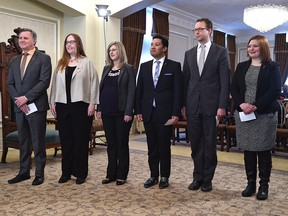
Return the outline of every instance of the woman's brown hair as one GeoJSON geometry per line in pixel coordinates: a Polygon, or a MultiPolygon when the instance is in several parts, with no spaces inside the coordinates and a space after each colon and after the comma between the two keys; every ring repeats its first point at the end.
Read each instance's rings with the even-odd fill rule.
{"type": "Polygon", "coordinates": [[[78,35],[74,33],[71,33],[67,35],[64,41],[63,49],[63,53],[61,58],[58,62],[56,69],[57,73],[58,71],[62,71],[69,63],[70,59],[70,55],[67,51],[66,46],[67,39],[69,36],[73,36],[75,41],[76,51],[76,56],[74,57],[79,58],[84,56],[85,58],[86,56],[85,52],[84,50],[82,41],[79,35],[78,35]]]}
{"type": "MultiPolygon", "coordinates": [[[[248,42],[247,44],[247,48],[251,40],[257,40],[258,44],[259,42],[260,52],[260,58],[262,63],[271,60],[270,48],[269,43],[266,37],[261,35],[256,35],[252,37],[251,37],[248,42]]],[[[249,58],[248,52],[247,55],[249,58]]]]}

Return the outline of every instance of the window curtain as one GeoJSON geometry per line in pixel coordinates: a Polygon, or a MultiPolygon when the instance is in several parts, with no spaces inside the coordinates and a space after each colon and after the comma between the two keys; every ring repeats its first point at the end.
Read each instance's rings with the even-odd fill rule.
{"type": "Polygon", "coordinates": [[[231,72],[233,76],[235,70],[235,66],[236,50],[236,36],[231,35],[227,34],[227,44],[229,53],[231,68],[231,72]]]}
{"type": "Polygon", "coordinates": [[[287,62],[288,54],[288,44],[286,41],[286,33],[282,33],[284,34],[275,34],[275,47],[274,45],[275,61],[278,62],[280,64],[281,82],[282,86],[283,86],[288,76],[288,60],[287,62]]]}
{"type": "Polygon", "coordinates": [[[225,47],[225,33],[224,33],[220,31],[214,30],[213,33],[213,41],[214,43],[219,45],[223,47],[225,47]]]}
{"type": "Polygon", "coordinates": [[[123,19],[123,36],[122,41],[125,47],[129,64],[134,65],[135,72],[136,71],[138,71],[142,49],[143,43],[143,39],[146,32],[146,9],[143,9],[139,11],[128,16],[124,18],[123,19]]]}
{"type": "Polygon", "coordinates": [[[169,18],[168,20],[169,15],[168,13],[155,9],[153,9],[153,23],[152,32],[152,36],[159,34],[163,36],[168,39],[169,39],[169,18]]]}

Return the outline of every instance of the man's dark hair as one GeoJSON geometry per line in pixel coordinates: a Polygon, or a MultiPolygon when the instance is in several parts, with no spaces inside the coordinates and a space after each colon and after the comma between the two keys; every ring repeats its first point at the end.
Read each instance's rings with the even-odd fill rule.
{"type": "Polygon", "coordinates": [[[156,39],[156,38],[161,40],[162,43],[165,48],[166,46],[167,50],[169,45],[168,39],[161,35],[156,35],[152,37],[154,38],[152,39],[156,39]]]}
{"type": "Polygon", "coordinates": [[[207,18],[201,18],[196,21],[197,22],[205,22],[206,28],[209,29],[213,29],[213,24],[211,20],[207,18]]]}
{"type": "Polygon", "coordinates": [[[32,33],[32,37],[34,41],[37,41],[37,33],[31,29],[27,28],[21,28],[19,32],[19,34],[22,32],[28,32],[32,33]]]}

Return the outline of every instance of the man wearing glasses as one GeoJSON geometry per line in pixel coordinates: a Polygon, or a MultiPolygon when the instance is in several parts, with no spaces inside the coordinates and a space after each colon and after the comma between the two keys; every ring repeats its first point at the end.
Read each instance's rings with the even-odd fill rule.
{"type": "Polygon", "coordinates": [[[216,145],[217,131],[216,122],[225,115],[228,104],[230,79],[230,63],[228,53],[226,49],[211,42],[210,37],[213,25],[209,19],[205,18],[201,18],[196,21],[194,32],[199,44],[185,53],[184,64],[183,69],[185,86],[184,97],[184,106],[182,112],[184,119],[187,119],[187,127],[192,151],[191,155],[194,163],[193,181],[188,188],[190,190],[198,190],[200,187],[203,192],[207,192],[212,190],[212,181],[217,164],[216,145]]]}

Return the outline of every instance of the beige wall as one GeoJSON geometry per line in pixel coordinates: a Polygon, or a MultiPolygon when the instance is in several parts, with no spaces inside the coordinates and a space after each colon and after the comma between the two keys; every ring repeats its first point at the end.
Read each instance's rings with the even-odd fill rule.
{"type": "MultiPolygon", "coordinates": [[[[72,32],[80,35],[82,39],[87,56],[93,61],[100,76],[105,62],[104,31],[103,18],[98,17],[95,8],[95,2],[90,0],[80,1],[81,5],[78,1],[67,1],[73,4],[77,3],[77,9],[79,12],[77,16],[71,16],[54,8],[48,6],[37,1],[21,0],[0,0],[0,13],[4,16],[3,14],[19,18],[21,20],[26,20],[21,23],[12,21],[9,19],[1,20],[1,26],[0,41],[6,41],[13,33],[13,29],[19,27],[29,27],[38,32],[39,42],[48,35],[54,38],[55,43],[51,46],[50,44],[49,49],[53,48],[53,52],[48,53],[54,59],[53,67],[61,55],[63,47],[63,42],[67,34],[72,32]],[[39,22],[39,26],[43,23],[47,22],[49,23],[53,23],[55,28],[49,33],[41,31],[30,19],[34,19],[39,22]],[[4,23],[7,29],[3,29],[4,23]]],[[[120,19],[109,17],[109,21],[106,23],[107,29],[107,44],[112,41],[120,40],[121,23],[120,19]]],[[[48,48],[37,43],[40,49],[44,49],[47,50],[48,48]]]]}
{"type": "MultiPolygon", "coordinates": [[[[38,35],[37,48],[44,50],[51,56],[53,68],[55,68],[58,59],[61,57],[63,48],[63,42],[67,34],[72,32],[80,35],[83,41],[86,54],[94,63],[100,77],[102,73],[103,66],[105,65],[105,61],[104,24],[107,29],[107,45],[112,41],[120,40],[121,23],[120,19],[109,17],[109,21],[106,23],[103,22],[103,18],[99,18],[95,10],[95,4],[93,0],[75,1],[67,1],[74,4],[77,3],[77,11],[73,12],[74,8],[70,8],[69,14],[58,10],[59,8],[54,8],[35,0],[0,0],[0,24],[1,28],[0,35],[0,42],[6,42],[14,34],[13,29],[20,27],[27,27],[36,31],[38,35]]],[[[47,92],[51,92],[49,88],[47,92]]]]}

